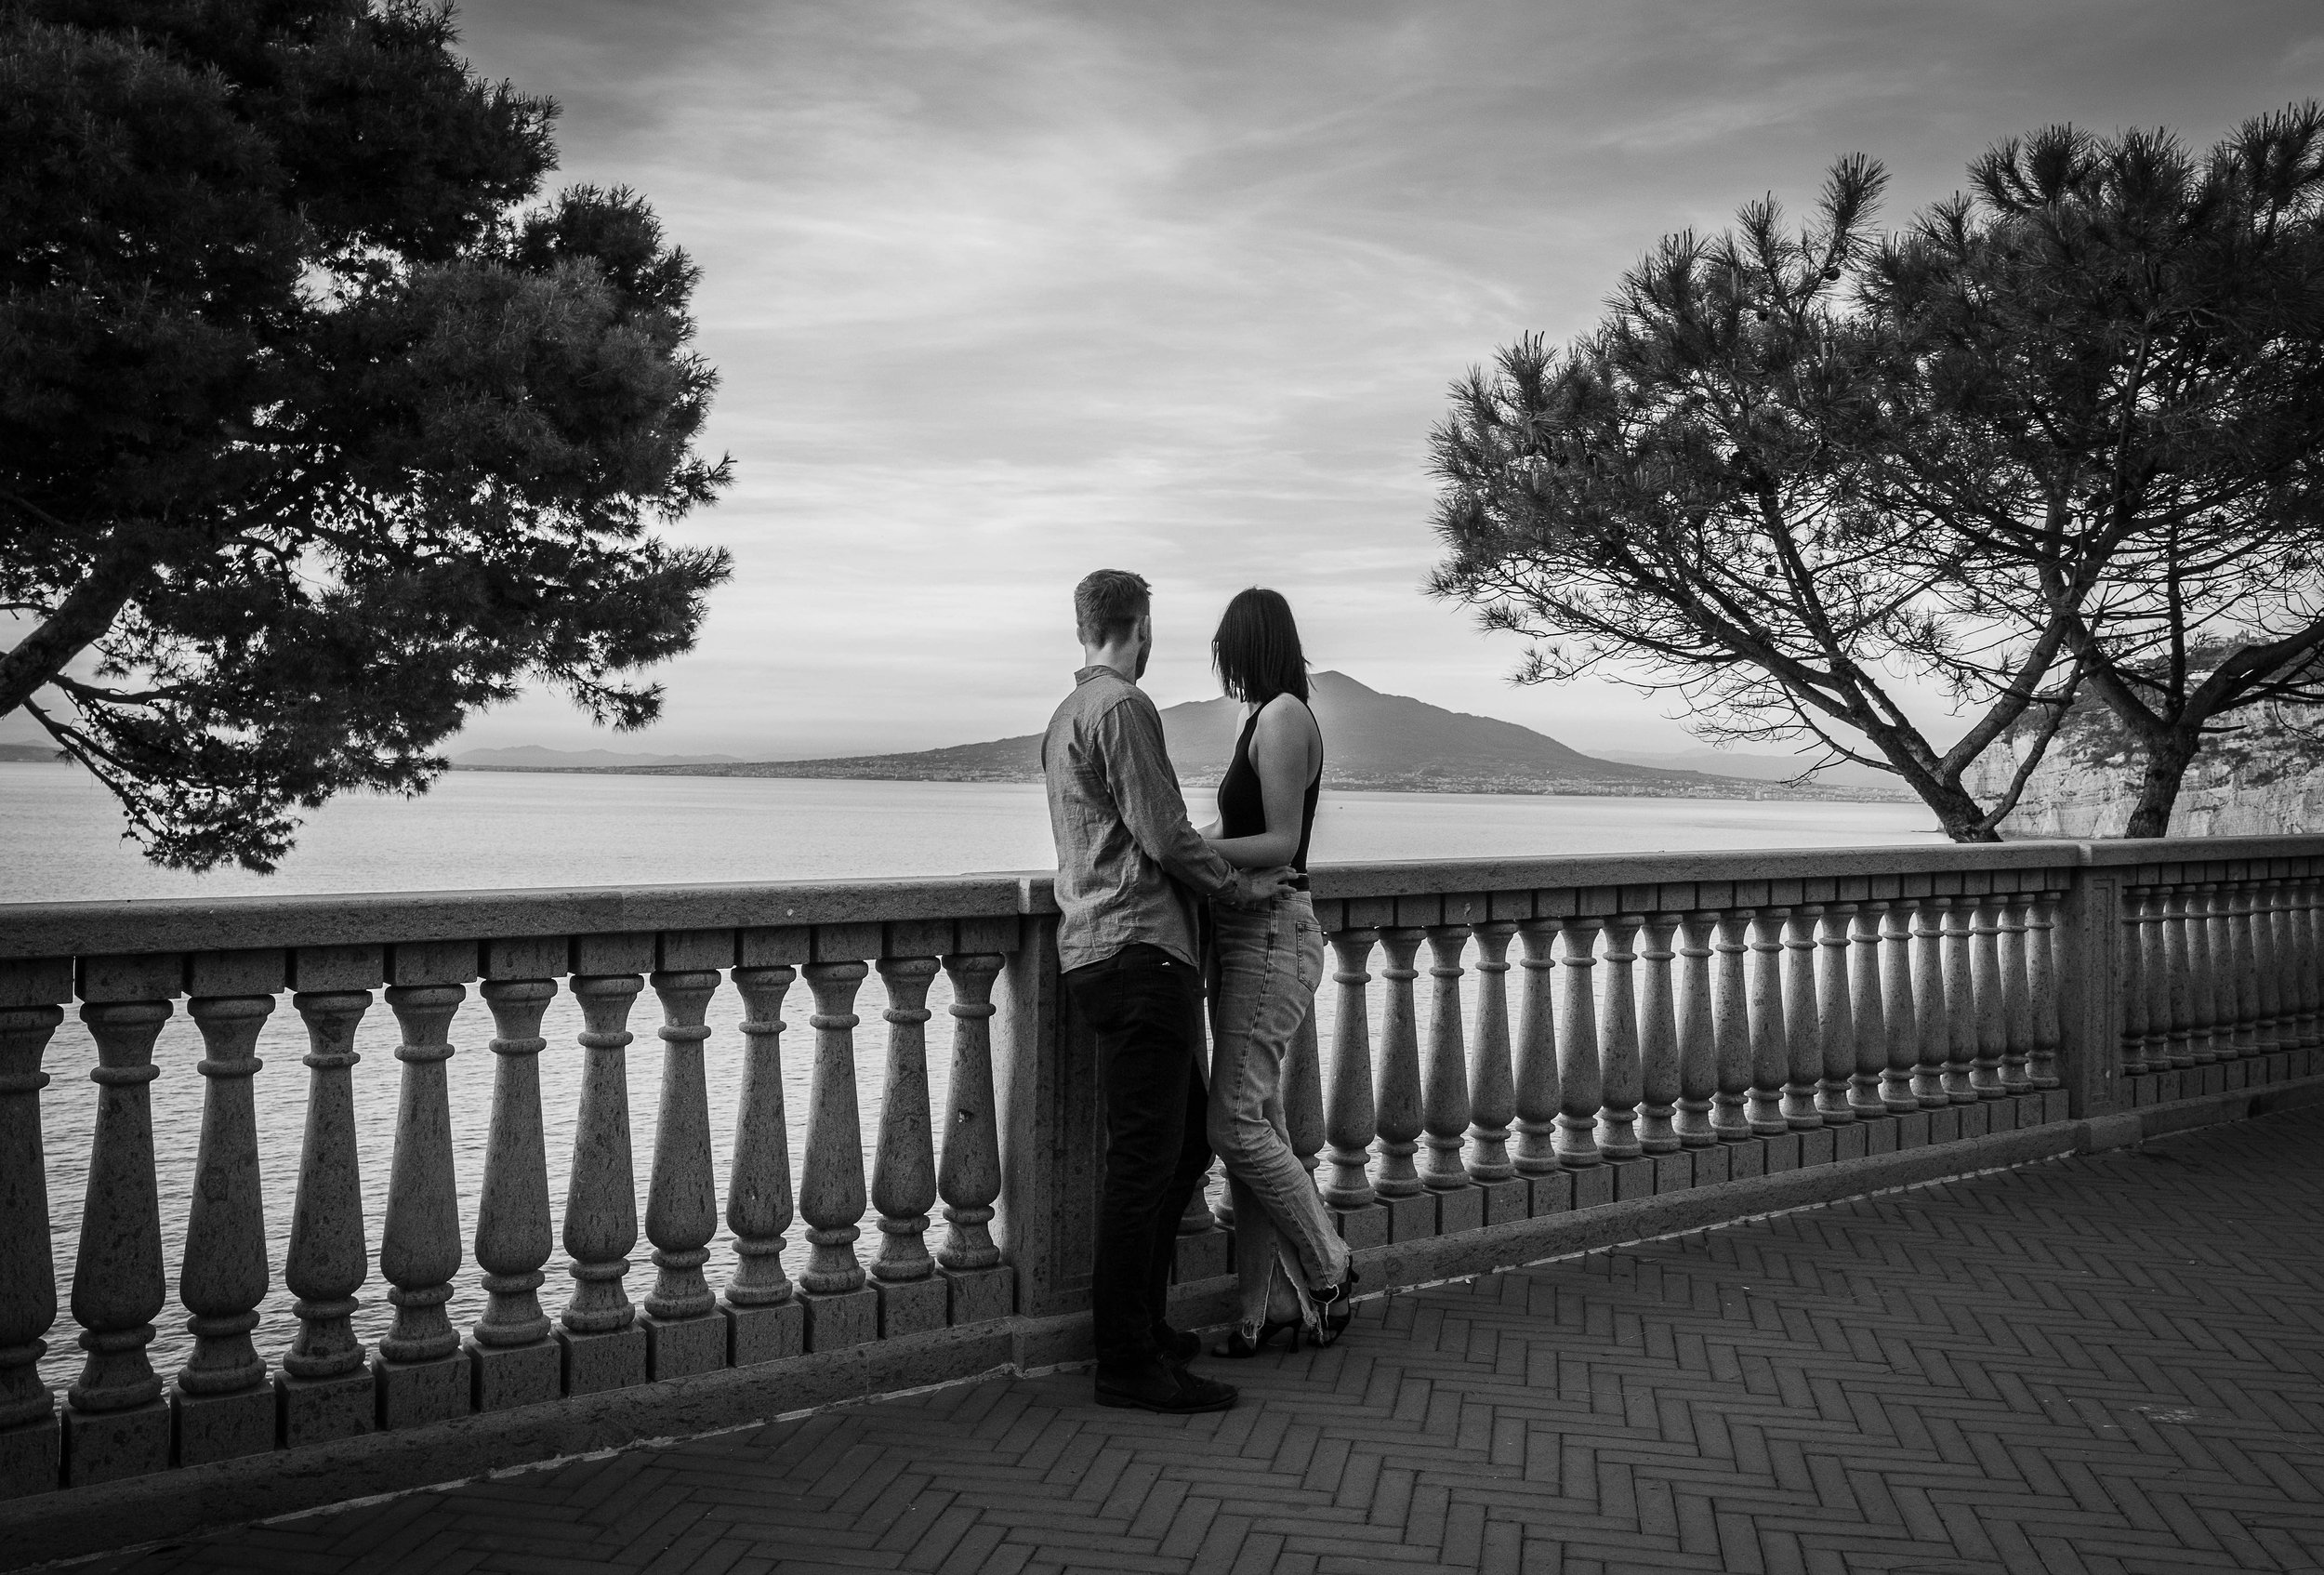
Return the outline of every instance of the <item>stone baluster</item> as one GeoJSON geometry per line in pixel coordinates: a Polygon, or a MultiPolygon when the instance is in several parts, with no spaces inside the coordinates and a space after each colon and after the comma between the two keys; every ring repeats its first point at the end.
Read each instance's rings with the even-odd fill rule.
{"type": "Polygon", "coordinates": [[[1679,1065],[1679,1095],[1673,1127],[1684,1147],[1708,1147],[1720,1140],[1710,1113],[1718,1086],[1718,1059],[1710,962],[1713,954],[1710,941],[1719,920],[1715,912],[1700,911],[1673,918],[1676,924],[1675,1013],[1679,1065]]]}
{"type": "Polygon", "coordinates": [[[2252,920],[2259,943],[2259,1051],[2269,1052],[2291,1048],[2294,1020],[2290,976],[2291,959],[2291,891],[2289,883],[2277,878],[2259,888],[2259,911],[2252,920]]]}
{"type": "Polygon", "coordinates": [[[1970,942],[1971,986],[1974,1000],[1974,1052],[1969,1079],[1970,1090],[1979,1099],[1999,1099],[2006,1093],[2000,1069],[2007,1044],[2006,1009],[2001,984],[2000,945],[2002,898],[1989,894],[1979,898],[1971,917],[1970,942]]]}
{"type": "Polygon", "coordinates": [[[1813,956],[1820,1043],[1821,1079],[1816,1097],[1816,1111],[1826,1124],[1852,1123],[1856,1116],[1850,1098],[1851,1079],[1855,1068],[1855,1024],[1850,997],[1851,923],[1857,907],[1853,902],[1827,905],[1818,921],[1813,956]]]}
{"type": "Polygon", "coordinates": [[[2274,898],[2265,880],[2254,878],[2244,882],[2242,907],[2245,913],[2239,926],[2241,965],[2239,989],[2244,1027],[2241,1054],[2248,1056],[2265,1054],[2271,1037],[2266,975],[2272,953],[2272,910],[2274,898]]]}
{"type": "Polygon", "coordinates": [[[2324,1044],[2324,864],[2303,881],[2297,933],[2301,953],[2299,967],[2302,983],[2303,1016],[2302,1039],[2304,1049],[2324,1044]]]}
{"type": "Polygon", "coordinates": [[[385,998],[401,1029],[398,1115],[378,1264],[396,1315],[390,1331],[378,1343],[376,1367],[381,1423],[400,1427],[465,1414],[470,1407],[470,1375],[446,1309],[462,1260],[458,1196],[453,1165],[446,1063],[454,1053],[448,1029],[467,990],[458,984],[390,986],[385,998]]]}
{"type": "Polygon", "coordinates": [[[2235,933],[2237,909],[2240,905],[2237,882],[2219,881],[2209,910],[2208,926],[2213,985],[2213,1060],[2225,1061],[2236,1058],[2239,1011],[2239,960],[2235,933]]]}
{"type": "Polygon", "coordinates": [[[1431,953],[1432,1016],[1422,1067],[1419,1175],[1430,1191],[1454,1191],[1468,1185],[1462,1152],[1471,1118],[1460,982],[1464,973],[1460,960],[1468,940],[1469,927],[1463,923],[1432,926],[1425,932],[1431,953]]]}
{"type": "Polygon", "coordinates": [[[2030,912],[2027,934],[2028,965],[2027,975],[2033,1029],[2027,1073],[2034,1087],[2047,1091],[2060,1086],[2057,1060],[2061,1041],[2058,987],[2060,960],[2057,951],[2056,913],[2067,893],[2052,890],[2040,893],[2030,912]]]}
{"type": "Polygon", "coordinates": [[[927,994],[939,965],[933,957],[880,959],[878,967],[888,993],[885,1073],[869,1201],[878,1213],[879,1240],[868,1269],[878,1289],[883,1336],[915,1333],[944,1327],[947,1298],[924,1239],[937,1195],[926,1059],[927,994]]]}
{"type": "Polygon", "coordinates": [[[1947,910],[1944,922],[1942,975],[1948,1030],[1942,1084],[1949,1104],[1974,1104],[1979,1099],[1970,1078],[1978,1053],[1979,1028],[1973,967],[1972,929],[1977,898],[1957,896],[1947,910]]]}
{"type": "Polygon", "coordinates": [[[1924,1108],[1940,1107],[1951,1102],[1943,1081],[1949,1052],[1949,1021],[1946,992],[1944,924],[1950,899],[1942,895],[1921,898],[1915,906],[1913,937],[1913,996],[1919,1039],[1911,1086],[1918,1104],[1924,1108]]]}
{"type": "Polygon", "coordinates": [[[1636,1129],[1637,1108],[1643,1094],[1632,943],[1642,920],[1637,915],[1616,915],[1604,920],[1605,977],[1599,994],[1598,1034],[1602,1103],[1596,1142],[1605,1159],[1625,1160],[1639,1158],[1643,1147],[1636,1129]]]}
{"type": "Polygon", "coordinates": [[[2234,995],[2233,1035],[2228,1052],[2230,1057],[2249,1056],[2259,1050],[2262,1015],[2259,979],[2261,927],[2257,917],[2262,890],[2256,882],[2247,880],[2234,883],[2227,916],[2228,954],[2233,962],[2229,970],[2234,995]]]}
{"type": "Polygon", "coordinates": [[[1375,1117],[1367,986],[1375,932],[1362,927],[1333,932],[1328,937],[1337,965],[1332,977],[1339,992],[1326,1113],[1326,1148],[1317,1173],[1319,1190],[1326,1203],[1342,1210],[1367,1209],[1375,1198],[1367,1166],[1375,1117]]]}
{"type": "Polygon", "coordinates": [[[2028,978],[2027,929],[2032,897],[2022,893],[2008,900],[2002,908],[1999,931],[1999,966],[2000,970],[2004,1041],[2000,1077],[2006,1093],[2014,1096],[2032,1091],[2027,1065],[2032,1046],[2032,1027],[2028,978]]]}
{"type": "Polygon", "coordinates": [[[1756,1135],[1776,1135],[1789,1129],[1782,1102],[1789,1072],[1789,1057],[1782,986],[1783,929],[1790,911],[1780,907],[1758,910],[1750,919],[1748,1012],[1751,1065],[1749,1113],[1750,1131],[1756,1135]]]}
{"type": "Polygon", "coordinates": [[[2281,998],[2278,1051],[2289,1051],[2304,1047],[2309,1038],[2310,1006],[2308,996],[2308,878],[2297,873],[2285,880],[2283,909],[2278,918],[2278,929],[2281,998]]]}
{"type": "Polygon", "coordinates": [[[1851,1007],[1854,1061],[1847,1103],[1860,1120],[1886,1115],[1889,1107],[1882,1091],[1888,1065],[1887,1030],[1883,999],[1882,925],[1888,905],[1884,900],[1869,899],[1858,904],[1852,919],[1847,963],[1851,1007]]]}
{"type": "Polygon", "coordinates": [[[1592,915],[1565,920],[1558,960],[1561,964],[1554,1012],[1561,1102],[1553,1145],[1561,1163],[1569,1168],[1594,1166],[1603,1158],[1596,1137],[1604,1087],[1597,1036],[1596,1007],[1591,971],[1596,965],[1595,942],[1601,920],[1592,915]]]}
{"type": "Polygon", "coordinates": [[[284,1274],[300,1328],[282,1364],[285,1444],[295,1445],[371,1429],[376,1418],[376,1387],[366,1370],[366,1352],[350,1325],[359,1304],[355,1293],[365,1281],[367,1258],[353,1100],[352,1069],[362,1058],[353,1047],[357,1026],[373,1001],[369,991],[298,991],[292,1002],[304,1020],[311,1049],[302,1059],[310,1070],[306,1119],[284,1274]]]}
{"type": "Polygon", "coordinates": [[[41,1068],[42,1056],[64,1013],[57,1004],[0,1007],[0,1499],[51,1489],[57,1485],[58,1440],[54,1398],[38,1370],[58,1311],[39,1095],[51,1079],[41,1068]]]}
{"type": "Polygon", "coordinates": [[[2147,949],[2156,889],[2143,885],[2125,886],[2122,896],[2121,952],[2123,960],[2123,1005],[2119,1053],[2119,1067],[2125,1076],[2146,1071],[2146,1044],[2153,1028],[2151,1001],[2162,983],[2151,968],[2152,959],[2147,949]]]}
{"type": "Polygon", "coordinates": [[[1751,909],[1736,908],[1719,913],[1714,932],[1711,993],[1717,1076],[1712,1115],[1715,1134],[1723,1142],[1742,1141],[1752,1134],[1748,1104],[1753,1074],[1748,973],[1749,941],[1751,909]]]}
{"type": "Polygon", "coordinates": [[[1515,1133],[1514,1165],[1521,1174],[1549,1174],[1560,1168],[1555,1138],[1562,1098],[1559,1081],[1555,1011],[1560,968],[1553,952],[1564,920],[1554,918],[1523,920],[1519,926],[1523,973],[1513,1049],[1515,1133]]]}
{"type": "Polygon", "coordinates": [[[1469,1085],[1472,1108],[1467,1158],[1468,1175],[1480,1184],[1508,1180],[1516,1172],[1509,1148],[1510,1130],[1515,1112],[1507,982],[1509,943],[1518,931],[1515,920],[1481,921],[1472,927],[1479,948],[1477,1027],[1471,1052],[1469,1085]]]}
{"type": "Polygon", "coordinates": [[[177,1375],[180,1464],[195,1464],[269,1450],[275,1443],[274,1402],[268,1366],[251,1340],[271,1281],[252,1080],[264,1065],[255,1052],[259,1035],[276,1002],[270,995],[196,997],[188,1006],[204,1039],[205,1055],[196,1066],[205,1081],[201,1129],[178,1290],[195,1347],[177,1375]]]}
{"type": "Polygon", "coordinates": [[[720,1369],[727,1362],[728,1330],[704,1273],[718,1224],[718,1200],[710,1137],[705,1052],[707,1007],[721,980],[716,969],[664,969],[654,973],[649,980],[662,1006],[662,1073],[644,1227],[657,1272],[654,1288],[642,1301],[649,1375],[658,1380],[720,1369]]]}
{"type": "Polygon", "coordinates": [[[1785,1040],[1788,1061],[1781,1107],[1786,1125],[1792,1130],[1812,1130],[1824,1124],[1817,1101],[1823,1072],[1823,1049],[1816,965],[1816,935],[1825,908],[1819,904],[1804,904],[1792,908],[1783,927],[1782,994],[1785,1040]]]}
{"type": "Polygon", "coordinates": [[[80,1012],[98,1046],[99,1062],[87,1075],[99,1088],[71,1303],[86,1357],[79,1378],[68,1388],[67,1476],[69,1486],[158,1469],[167,1461],[168,1419],[147,1352],[165,1292],[148,1084],[160,1074],[152,1060],[154,1042],[172,1008],[166,999],[85,1004],[80,1012]]]}
{"type": "Polygon", "coordinates": [[[992,989],[1005,960],[1000,954],[947,955],[942,961],[952,988],[953,1046],[948,1083],[951,1118],[946,1127],[937,1184],[948,1229],[935,1256],[945,1269],[963,1272],[990,1270],[1001,1263],[1001,1254],[989,1231],[1002,1184],[991,1052],[992,989]]]}
{"type": "Polygon", "coordinates": [[[1644,1154],[1674,1153],[1682,1145],[1673,1118],[1681,1090],[1681,1063],[1673,975],[1673,938],[1683,918],[1677,913],[1656,914],[1644,921],[1639,957],[1639,1005],[1638,1010],[1641,1101],[1638,1113],[1637,1138],[1644,1154]]]}
{"type": "Polygon", "coordinates": [[[2250,1014],[2251,1038],[2246,1054],[2264,1055],[2279,1047],[2277,1040],[2280,1005],[2278,922],[2282,894],[2281,880],[2255,880],[2249,883],[2250,941],[2245,970],[2251,994],[2250,1014]]]}
{"type": "Polygon", "coordinates": [[[538,1062],[547,1042],[540,1033],[543,1015],[558,986],[552,978],[488,978],[480,991],[495,1020],[493,1094],[473,1243],[486,1305],[468,1336],[478,1410],[488,1411],[554,1399],[561,1390],[561,1356],[537,1296],[555,1242],[548,1191],[538,1062]]]}
{"type": "MultiPolygon", "coordinates": [[[[797,1355],[801,1351],[803,1313],[782,1263],[785,1237],[794,1216],[781,1046],[783,1002],[798,973],[790,964],[735,967],[731,976],[745,1006],[739,1031],[745,1042],[734,1144],[731,1158],[725,1219],[734,1237],[737,1264],[719,1299],[730,1330],[729,1362],[736,1368],[797,1355]]],[[[984,1078],[986,1121],[991,1121],[989,1065],[984,1078]]]]}
{"type": "Polygon", "coordinates": [[[1372,1184],[1380,1198],[1415,1198],[1423,1192],[1423,1182],[1413,1161],[1421,1132],[1421,1092],[1414,985],[1418,973],[1412,963],[1426,932],[1416,928],[1389,928],[1379,933],[1388,963],[1380,972],[1387,986],[1380,1040],[1375,1067],[1377,1163],[1372,1184]]]}
{"type": "Polygon", "coordinates": [[[2231,1035],[2221,1013],[2222,927],[2216,916],[2222,898],[2216,881],[2198,883],[2187,907],[2187,929],[2190,949],[2190,999],[2192,1019],[2188,1045],[2193,1063],[2198,1065],[2216,1063],[2231,1035]]]}
{"type": "Polygon", "coordinates": [[[1886,1061],[1882,1082],[1882,1102],[1890,1114],[1898,1115],[1921,1108],[1915,1082],[1919,1061],[1920,1036],[1915,982],[1919,947],[1914,929],[1916,905],[1909,899],[1891,900],[1883,913],[1881,944],[1881,992],[1886,1040],[1886,1061]]]}
{"type": "Polygon", "coordinates": [[[2317,972],[2319,959],[2317,907],[2319,885],[2313,875],[2304,874],[2290,881],[2290,922],[2288,976],[2292,993],[2294,1020],[2291,1048],[2309,1048],[2317,1041],[2318,1006],[2324,1003],[2324,994],[2319,994],[2317,972]]]}
{"type": "MultiPolygon", "coordinates": [[[[2140,903],[2135,949],[2130,962],[2140,972],[2133,986],[2144,992],[2144,1034],[2137,1056],[2144,1072],[2159,1072],[2171,1066],[2174,988],[2183,991],[2183,981],[2174,984],[2170,918],[2172,891],[2168,886],[2154,885],[2144,888],[2145,895],[2140,903]]],[[[2030,902],[2020,918],[2030,923],[2030,902]]]]}
{"type": "Polygon", "coordinates": [[[2207,920],[2213,972],[2214,1029],[2212,1043],[2216,1061],[2236,1059],[2239,1036],[2241,950],[2237,941],[2238,913],[2242,905],[2239,882],[2219,881],[2207,920]]]}
{"type": "Polygon", "coordinates": [[[1320,1046],[1312,999],[1287,1049],[1282,1083],[1282,1099],[1287,1138],[1304,1170],[1313,1177],[1318,1167],[1320,1152],[1326,1141],[1320,1046]]]}
{"type": "Polygon", "coordinates": [[[2292,970],[2299,986],[2298,1048],[2312,1048],[2324,1040],[2324,915],[2318,912],[2324,905],[2324,880],[2312,872],[2294,882],[2292,970]]]}
{"type": "Polygon", "coordinates": [[[866,1275],[853,1250],[868,1198],[863,1169],[853,1031],[860,1022],[852,1004],[869,968],[860,960],[812,962],[804,971],[817,1008],[811,1018],[816,1039],[798,1209],[807,1224],[808,1259],[799,1280],[807,1299],[806,1343],[811,1351],[862,1343],[877,1336],[877,1300],[866,1288],[866,1275]]]}
{"type": "Polygon", "coordinates": [[[2194,1012],[2195,926],[2189,914],[2193,894],[2190,886],[2179,884],[2164,889],[2162,898],[2165,904],[2162,924],[2166,962],[2167,1026],[2165,1032],[2167,1065],[2173,1069],[2193,1065],[2194,1012]]]}
{"type": "Polygon", "coordinates": [[[165,1293],[148,1084],[160,1074],[152,1062],[154,1042],[172,1008],[166,999],[92,1001],[80,1011],[99,1049],[99,1065],[87,1073],[99,1089],[70,1308],[84,1330],[77,1342],[86,1355],[80,1376],[68,1390],[64,1424],[65,1482],[74,1487],[152,1471],[168,1463],[169,1417],[147,1351],[165,1293]]]}
{"type": "Polygon", "coordinates": [[[640,1382],[646,1374],[645,1338],[624,1284],[638,1235],[633,1154],[628,1108],[626,1051],[634,1037],[627,1028],[628,1014],[644,984],[637,973],[576,975],[570,986],[584,1013],[585,1029],[577,1036],[584,1061],[573,1158],[563,1213],[562,1240],[574,1287],[560,1319],[567,1394],[583,1394],[640,1382]]]}

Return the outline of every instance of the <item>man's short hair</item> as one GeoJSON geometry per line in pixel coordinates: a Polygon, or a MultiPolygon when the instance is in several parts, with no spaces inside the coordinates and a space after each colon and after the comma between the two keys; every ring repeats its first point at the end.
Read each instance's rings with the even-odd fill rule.
{"type": "Polygon", "coordinates": [[[1101,646],[1131,632],[1150,610],[1150,586],[1142,576],[1127,571],[1100,569],[1086,576],[1076,588],[1075,602],[1078,639],[1087,646],[1101,646]]]}

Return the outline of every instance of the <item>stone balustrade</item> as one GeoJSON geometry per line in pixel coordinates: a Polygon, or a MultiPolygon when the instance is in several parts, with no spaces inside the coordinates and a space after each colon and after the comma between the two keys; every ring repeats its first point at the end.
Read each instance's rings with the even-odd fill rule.
{"type": "MultiPolygon", "coordinates": [[[[859,1357],[870,1389],[1083,1352],[1100,1142],[1089,1052],[1056,975],[1048,879],[1004,875],[945,880],[0,907],[0,1498],[41,1494],[492,1416],[745,1373],[779,1397],[785,1377],[859,1357]],[[291,1198],[264,1198],[253,1083],[300,1078],[256,1052],[283,999],[304,1033],[304,1128],[291,1198]],[[82,1074],[96,1089],[73,1262],[54,1263],[42,1116],[82,1074]],[[448,1062],[490,1052],[489,1130],[469,1199],[456,1182],[448,1062]],[[155,1143],[197,1145],[172,1311],[155,1143]],[[394,1138],[383,1212],[367,1220],[354,1123],[394,1083],[394,1138]],[[156,1133],[148,1095],[156,1078],[201,1078],[199,1132],[156,1133]],[[629,1099],[632,1052],[659,1073],[641,1213],[629,1099]],[[82,1365],[61,1394],[44,1365],[64,1271],[82,1365]],[[739,1068],[739,1102],[721,1174],[705,1078],[712,1064],[739,1068]],[[181,999],[202,1042],[198,1063],[157,1065],[155,1042],[181,999]],[[296,1328],[277,1361],[253,1338],[278,1275],[296,1328]],[[86,1024],[94,1065],[43,1067],[68,1007],[86,1024]],[[397,1041],[392,1068],[359,1067],[362,1024],[383,1005],[397,1041]],[[543,1109],[542,1057],[578,1062],[574,1109],[543,1109]],[[183,1320],[191,1355],[165,1373],[149,1354],[161,1317],[183,1320]],[[794,1156],[784,1069],[804,1058],[804,1140],[794,1156]],[[576,1042],[551,1045],[543,1018],[561,992],[579,1007],[576,1042]],[[367,1343],[356,1314],[383,1287],[392,1325],[367,1343]],[[549,1132],[571,1145],[563,1198],[551,1198],[549,1132]],[[804,997],[812,1043],[786,1043],[783,1011],[804,997]],[[931,1103],[931,1025],[941,1023],[949,1077],[931,1103]],[[288,1204],[287,1248],[271,1263],[263,1216],[288,1204]],[[448,1310],[464,1274],[483,1298],[466,1328],[448,1310]],[[730,1032],[708,1026],[721,991],[743,1013],[730,1032]],[[722,1224],[733,1267],[711,1271],[722,1224]]],[[[2316,1076],[2324,1014],[2324,838],[1661,855],[1318,868],[1314,891],[1335,963],[1285,1079],[1285,1118],[1342,1233],[1388,1287],[1455,1260],[1399,1256],[1431,1240],[1512,1252],[1551,1242],[1559,1222],[1682,1194],[1713,1208],[1754,1181],[2316,1076]]],[[[1178,1243],[1182,1322],[1226,1316],[1232,1237],[1195,1208],[1178,1243]]]]}

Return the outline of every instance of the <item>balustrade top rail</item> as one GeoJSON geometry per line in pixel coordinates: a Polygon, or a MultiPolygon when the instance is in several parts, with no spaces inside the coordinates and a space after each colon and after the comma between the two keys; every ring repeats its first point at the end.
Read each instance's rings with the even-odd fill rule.
{"type": "MultiPolygon", "coordinates": [[[[870,924],[1054,914],[1050,871],[1017,871],[952,877],[178,898],[0,904],[0,962],[81,956],[372,945],[448,940],[870,924]]],[[[2314,855],[2316,840],[2294,837],[1895,844],[1830,849],[1755,849],[1494,859],[1355,862],[1315,866],[1312,889],[1319,901],[1552,889],[1628,892],[1672,884],[1892,878],[1953,872],[2134,866],[2221,865],[2314,855]]]]}

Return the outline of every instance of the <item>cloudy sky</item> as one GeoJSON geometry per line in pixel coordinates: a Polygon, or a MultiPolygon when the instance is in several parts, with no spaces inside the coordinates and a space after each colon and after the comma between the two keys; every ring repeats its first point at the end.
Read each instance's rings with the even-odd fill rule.
{"type": "Polygon", "coordinates": [[[681,533],[730,546],[738,562],[694,654],[667,669],[667,720],[638,740],[608,740],[554,698],[537,697],[476,721],[461,744],[720,750],[762,758],[930,747],[1037,730],[1075,665],[1069,588],[1089,567],[1133,567],[1155,581],[1159,649],[1147,686],[1165,703],[1211,694],[1206,638],[1226,596],[1253,582],[1284,589],[1301,615],[1312,657],[1380,688],[1525,722],[1586,748],[1684,748],[1662,703],[1609,685],[1512,690],[1516,648],[1418,591],[1433,555],[1424,443],[1449,381],[1523,330],[1581,331],[1626,264],[1669,230],[1713,226],[1764,191],[1803,205],[1834,156],[1861,150],[1889,165],[1892,221],[1958,187],[1965,162],[1996,138],[2067,119],[2102,129],[2162,124],[2206,143],[2246,116],[2314,93],[2324,72],[2324,9],[2310,0],[1602,0],[1036,4],[1007,0],[470,0],[462,44],[478,70],[560,99],[563,179],[636,186],[703,266],[702,347],[724,378],[709,442],[736,458],[736,486],[681,533]]]}

